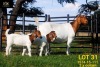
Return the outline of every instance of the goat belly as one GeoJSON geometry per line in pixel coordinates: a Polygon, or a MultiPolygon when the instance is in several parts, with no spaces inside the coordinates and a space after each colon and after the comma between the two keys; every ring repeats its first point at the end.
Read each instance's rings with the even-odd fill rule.
{"type": "Polygon", "coordinates": [[[61,39],[57,38],[56,41],[55,39],[53,43],[62,43],[67,41],[65,39],[61,39]]]}
{"type": "Polygon", "coordinates": [[[14,40],[13,44],[18,45],[22,45],[23,47],[26,43],[27,42],[20,40],[21,41],[16,40],[18,41],[14,40]]]}
{"type": "Polygon", "coordinates": [[[13,38],[13,44],[17,45],[26,46],[28,44],[30,44],[30,41],[28,36],[23,35],[21,36],[17,36],[13,38]]]}

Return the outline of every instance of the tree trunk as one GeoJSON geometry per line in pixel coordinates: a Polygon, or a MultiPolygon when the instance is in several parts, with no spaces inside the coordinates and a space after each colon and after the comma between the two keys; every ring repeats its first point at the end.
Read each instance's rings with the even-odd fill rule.
{"type": "Polygon", "coordinates": [[[24,0],[17,0],[16,3],[15,7],[13,9],[12,15],[10,17],[10,32],[8,33],[14,33],[15,29],[16,21],[18,13],[22,6],[22,4],[26,1],[24,0]]]}
{"type": "Polygon", "coordinates": [[[2,26],[2,33],[1,31],[2,37],[1,35],[2,39],[2,43],[5,39],[5,32],[7,28],[8,24],[6,18],[7,20],[7,8],[0,8],[0,15],[1,13],[0,18],[3,18],[2,23],[0,23],[1,24],[3,25],[1,25],[0,26],[2,26]]]}
{"type": "Polygon", "coordinates": [[[8,24],[7,21],[7,8],[2,8],[3,14],[3,25],[2,30],[3,30],[2,34],[5,35],[5,30],[6,32],[8,24]]]}

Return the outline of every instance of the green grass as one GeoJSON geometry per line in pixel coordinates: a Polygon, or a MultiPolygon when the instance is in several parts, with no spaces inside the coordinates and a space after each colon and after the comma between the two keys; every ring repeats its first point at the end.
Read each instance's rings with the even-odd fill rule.
{"type": "MultiPolygon", "coordinates": [[[[56,55],[52,55],[52,54],[48,56],[44,56],[40,57],[36,55],[32,55],[32,57],[26,56],[22,56],[19,54],[15,55],[17,54],[13,54],[9,56],[8,57],[4,55],[4,52],[1,52],[0,55],[0,67],[80,67],[78,63],[79,59],[78,59],[80,54],[73,54],[69,55],[70,56],[64,55],[60,55],[62,54],[56,55]]],[[[97,58],[98,63],[100,63],[100,55],[97,55],[97,57],[98,59],[97,58]]],[[[97,66],[98,67],[100,67],[100,64],[95,63],[97,66]]],[[[87,60],[91,60],[90,56],[92,55],[90,54],[88,54],[90,59],[87,60]]],[[[81,54],[82,55],[88,55],[86,54],[81,54]]],[[[92,60],[95,61],[96,59],[92,60]]]]}
{"type": "MultiPolygon", "coordinates": [[[[85,66],[80,66],[78,62],[79,60],[80,62],[79,57],[79,55],[84,56],[85,54],[85,56],[89,55],[89,59],[87,60],[86,59],[83,61],[92,61],[95,63],[90,63],[92,64],[96,64],[97,66],[95,67],[100,67],[100,55],[94,54],[94,56],[97,55],[97,59],[93,58],[95,59],[91,60],[91,55],[92,55],[91,53],[92,49],[90,48],[72,48],[70,49],[71,53],[68,57],[65,52],[66,50],[66,48],[51,48],[52,53],[48,56],[44,56],[40,57],[35,54],[35,50],[33,48],[32,51],[32,57],[26,56],[21,56],[22,50],[22,46],[21,48],[17,47],[16,48],[12,48],[12,52],[10,56],[6,57],[8,56],[5,56],[5,51],[0,52],[0,67],[87,67],[85,66]],[[98,62],[95,62],[96,60],[98,62]],[[77,53],[72,53],[75,52],[77,53]],[[81,52],[83,53],[80,53],[81,52]]],[[[66,47],[66,46],[65,42],[64,44],[51,44],[51,47],[66,47]]],[[[75,43],[70,46],[80,46],[80,44],[76,43],[75,43]]],[[[92,46],[89,44],[84,44],[84,46],[92,46]]],[[[85,63],[85,65],[87,64],[89,63],[85,63]]],[[[90,66],[88,67],[92,67],[94,66],[90,66]]],[[[84,60],[80,60],[82,61],[84,60]]]]}
{"type": "MultiPolygon", "coordinates": [[[[66,45],[67,47],[66,43],[61,43],[63,44],[50,44],[50,47],[65,47],[65,48],[51,48],[52,52],[66,52],[66,47],[67,48],[66,45]]],[[[92,48],[70,48],[70,52],[79,53],[91,53],[92,52],[92,48]]],[[[93,46],[89,43],[85,44],[81,43],[83,44],[77,43],[75,43],[75,42],[71,44],[71,47],[88,47],[93,46]]]]}

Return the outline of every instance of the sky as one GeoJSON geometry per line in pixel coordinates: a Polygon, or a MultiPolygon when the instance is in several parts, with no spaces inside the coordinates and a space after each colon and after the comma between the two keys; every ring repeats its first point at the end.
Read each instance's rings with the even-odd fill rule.
{"type": "MultiPolygon", "coordinates": [[[[52,17],[66,16],[67,16],[68,13],[70,16],[76,16],[78,13],[78,9],[79,9],[81,4],[86,4],[86,0],[76,0],[75,4],[69,3],[63,3],[63,7],[59,2],[58,4],[57,0],[36,0],[37,2],[33,4],[30,4],[30,6],[39,7],[41,7],[44,12],[44,14],[47,14],[51,16],[52,17]]],[[[28,18],[29,20],[35,20],[32,18],[28,18]]],[[[91,1],[97,1],[95,0],[88,0],[88,2],[91,1]]],[[[40,19],[39,18],[39,20],[40,20],[40,19]]],[[[43,20],[44,20],[44,19],[43,18],[43,20]]],[[[26,19],[27,19],[27,18],[26,18],[26,19]]]]}
{"type": "Polygon", "coordinates": [[[68,14],[72,15],[76,15],[78,13],[78,9],[81,3],[85,3],[85,0],[84,1],[82,0],[76,0],[78,1],[74,4],[70,3],[65,4],[67,3],[64,3],[63,6],[56,1],[58,0],[44,0],[40,1],[42,0],[37,0],[37,4],[36,2],[33,6],[40,7],[42,8],[45,14],[49,14],[51,16],[66,16],[68,14]]]}
{"type": "MultiPolygon", "coordinates": [[[[78,10],[81,4],[86,4],[86,0],[75,0],[78,1],[74,3],[76,4],[68,3],[64,3],[63,6],[56,1],[58,0],[35,0],[38,2],[34,3],[34,5],[32,6],[41,7],[42,8],[45,14],[49,14],[51,16],[66,16],[67,14],[72,15],[77,15],[78,14],[78,10]]],[[[94,0],[88,0],[88,2],[91,1],[96,1],[94,0]]]]}

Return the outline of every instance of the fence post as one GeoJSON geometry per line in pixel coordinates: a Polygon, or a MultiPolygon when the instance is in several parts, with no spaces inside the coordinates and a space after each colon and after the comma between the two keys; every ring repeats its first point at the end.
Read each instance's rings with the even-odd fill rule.
{"type": "Polygon", "coordinates": [[[69,14],[67,14],[67,23],[69,23],[69,14]]]}
{"type": "MultiPolygon", "coordinates": [[[[25,34],[25,14],[23,12],[23,24],[22,22],[23,26],[23,34],[25,34]]],[[[25,47],[26,46],[23,46],[23,50],[25,47]]]]}
{"type": "MultiPolygon", "coordinates": [[[[50,42],[49,44],[48,42],[48,48],[49,54],[51,51],[50,42]]],[[[50,15],[47,15],[47,22],[50,22],[50,15]]]]}
{"type": "Polygon", "coordinates": [[[95,25],[96,29],[95,27],[96,31],[95,30],[96,34],[96,44],[97,48],[96,46],[97,52],[98,53],[99,53],[99,49],[98,40],[98,24],[97,17],[97,13],[96,16],[96,25],[95,23],[96,27],[95,25]]]}
{"type": "Polygon", "coordinates": [[[23,32],[25,35],[25,14],[23,12],[23,32]]]}
{"type": "Polygon", "coordinates": [[[45,23],[47,20],[47,14],[45,14],[45,23]]]}
{"type": "Polygon", "coordinates": [[[0,52],[2,49],[2,18],[0,18],[0,52]]]}
{"type": "Polygon", "coordinates": [[[50,15],[48,15],[47,18],[48,18],[47,21],[50,22],[51,20],[50,19],[50,15]]]}
{"type": "Polygon", "coordinates": [[[92,43],[92,50],[93,54],[95,49],[93,48],[95,47],[94,42],[94,35],[93,31],[94,33],[93,28],[93,18],[91,13],[91,19],[90,17],[91,21],[91,35],[92,41],[91,39],[92,43]]]}

